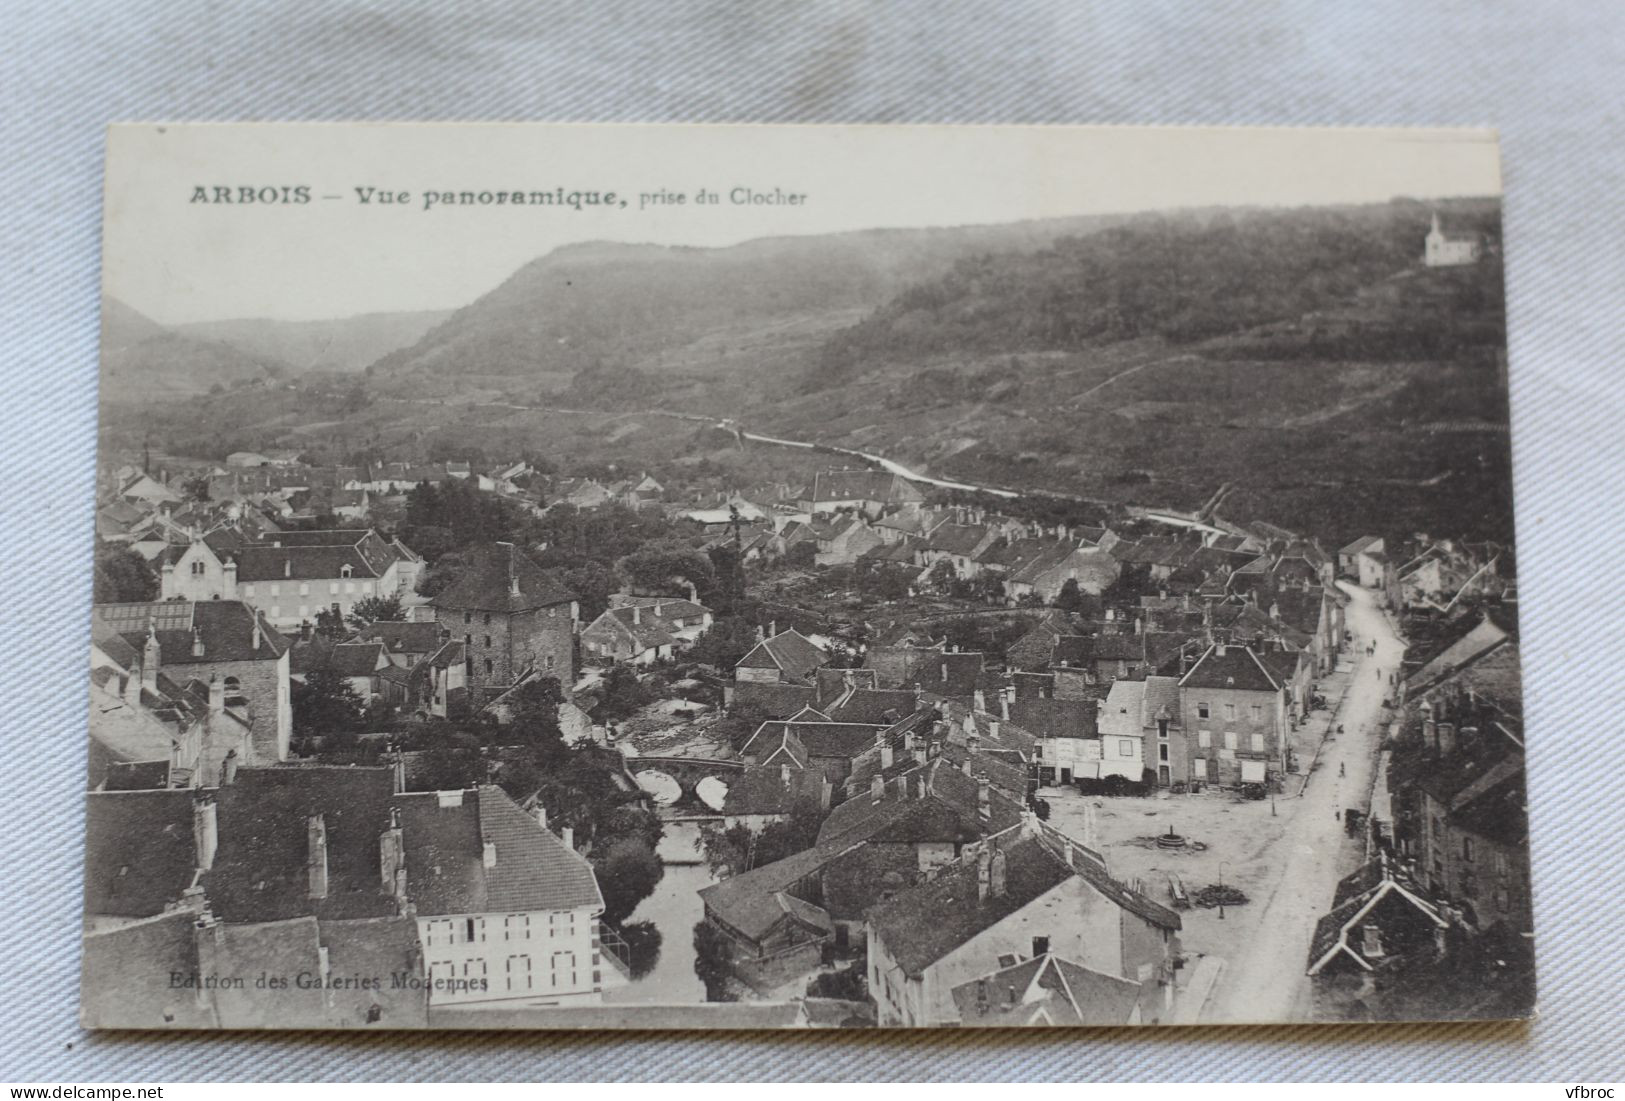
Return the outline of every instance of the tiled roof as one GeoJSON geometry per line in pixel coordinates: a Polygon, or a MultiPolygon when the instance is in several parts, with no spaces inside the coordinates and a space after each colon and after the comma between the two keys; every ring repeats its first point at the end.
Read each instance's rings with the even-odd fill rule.
{"type": "Polygon", "coordinates": [[[354,642],[335,645],[328,655],[328,666],[342,677],[369,677],[376,671],[383,658],[383,644],[374,642],[354,642]]]}
{"type": "Polygon", "coordinates": [[[1366,535],[1339,549],[1339,555],[1350,556],[1365,552],[1373,545],[1383,541],[1381,536],[1366,535]]]}
{"type": "Polygon", "coordinates": [[[914,712],[917,701],[912,690],[856,689],[842,695],[823,709],[828,721],[835,723],[855,723],[882,725],[893,723],[914,712]]]}
{"type": "Polygon", "coordinates": [[[85,935],[81,941],[80,1023],[88,1028],[218,1028],[218,1022],[190,991],[171,992],[169,985],[173,973],[188,974],[198,969],[193,912],[180,911],[85,935]]]}
{"type": "Polygon", "coordinates": [[[875,724],[767,721],[763,723],[747,742],[742,751],[750,751],[762,739],[762,745],[779,743],[784,733],[793,733],[812,757],[851,759],[874,742],[875,736],[883,728],[875,724]]]}
{"type": "Polygon", "coordinates": [[[758,940],[783,918],[786,912],[778,899],[779,895],[819,872],[827,864],[856,846],[838,841],[817,845],[780,860],[728,878],[704,888],[699,892],[707,910],[744,935],[758,940]]]}
{"type": "Polygon", "coordinates": [[[979,816],[979,782],[940,757],[921,767],[906,768],[884,787],[879,803],[866,791],[858,791],[831,812],[819,831],[819,842],[867,840],[879,843],[965,842],[1018,825],[1023,806],[990,784],[988,819],[979,816]],[[925,782],[925,798],[920,798],[917,785],[922,777],[925,782]]]}
{"type": "Polygon", "coordinates": [[[352,641],[380,641],[389,652],[419,655],[430,653],[441,645],[438,625],[431,622],[378,621],[362,629],[352,641]]]}
{"type": "Polygon", "coordinates": [[[812,686],[775,683],[765,683],[742,680],[735,683],[733,701],[735,707],[746,706],[760,709],[770,718],[787,719],[815,701],[815,690],[812,686]]]}
{"type": "Polygon", "coordinates": [[[767,768],[748,767],[739,773],[730,774],[726,779],[727,791],[720,811],[726,815],[767,815],[790,814],[798,805],[818,807],[824,780],[822,773],[793,767],[786,769],[775,763],[767,768]]]}
{"type": "Polygon", "coordinates": [[[804,678],[829,661],[827,653],[792,627],[760,642],[739,661],[738,666],[748,668],[776,668],[795,678],[804,678]]]}
{"type": "Polygon", "coordinates": [[[483,865],[483,851],[478,793],[466,790],[443,801],[438,792],[409,792],[396,794],[390,804],[398,812],[407,867],[407,894],[419,912],[426,915],[477,913],[497,909],[488,900],[483,865]]]}
{"type": "Polygon", "coordinates": [[[480,832],[484,841],[497,844],[496,866],[485,871],[487,903],[492,909],[504,911],[546,911],[603,907],[603,901],[594,875],[588,863],[532,817],[524,813],[499,787],[481,786],[478,800],[480,832]]]}
{"type": "Polygon", "coordinates": [[[1199,688],[1231,688],[1255,691],[1277,691],[1280,685],[1274,674],[1270,672],[1250,648],[1243,646],[1222,646],[1211,645],[1179,682],[1182,687],[1199,688]]]}
{"type": "Polygon", "coordinates": [[[1141,985],[1122,978],[1095,971],[1048,954],[997,970],[953,988],[952,995],[963,1026],[990,1027],[1031,1024],[1117,1026],[1129,1024],[1142,994],[1141,985]]]}
{"type": "Polygon", "coordinates": [[[324,766],[239,768],[234,782],[218,789],[219,845],[212,870],[206,874],[205,885],[216,912],[227,922],[275,920],[308,914],[337,918],[375,917],[394,913],[394,901],[384,892],[380,879],[379,838],[388,825],[393,778],[389,768],[324,766]],[[327,836],[328,888],[325,898],[309,897],[309,822],[316,814],[322,817],[327,836]]]}
{"type": "Polygon", "coordinates": [[[888,951],[910,977],[919,977],[927,967],[979,934],[996,925],[1074,875],[1071,869],[1036,838],[1022,837],[1017,829],[990,841],[1006,854],[1005,893],[978,900],[978,866],[972,855],[944,868],[935,878],[902,893],[869,913],[870,928],[884,941],[888,951]]]}
{"type": "Polygon", "coordinates": [[[431,603],[438,608],[516,613],[567,603],[575,599],[575,595],[552,573],[536,565],[512,543],[500,542],[480,547],[469,555],[457,580],[446,590],[432,599],[431,603]]]}
{"type": "Polygon", "coordinates": [[[202,602],[170,601],[95,605],[95,617],[118,633],[130,646],[140,649],[146,642],[149,624],[154,625],[161,652],[160,664],[167,665],[222,661],[276,660],[289,648],[290,641],[270,626],[252,607],[238,600],[222,600],[202,602]],[[194,642],[202,642],[203,655],[194,655],[194,642]],[[259,647],[254,646],[256,620],[259,626],[259,647]]]}
{"type": "Polygon", "coordinates": [[[164,789],[139,791],[93,792],[87,795],[85,878],[85,913],[140,917],[158,914],[191,884],[197,865],[193,825],[193,794],[190,790],[164,789]]]}
{"type": "Polygon", "coordinates": [[[1098,736],[1097,717],[1097,702],[1093,700],[1061,699],[1018,699],[1010,705],[1010,720],[1038,737],[1068,737],[1091,738],[1098,736]]]}

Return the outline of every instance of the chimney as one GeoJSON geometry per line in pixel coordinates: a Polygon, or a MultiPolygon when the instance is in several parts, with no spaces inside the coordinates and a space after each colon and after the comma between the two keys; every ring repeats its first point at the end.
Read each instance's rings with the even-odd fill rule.
{"type": "Polygon", "coordinates": [[[194,627],[192,633],[191,653],[193,657],[203,657],[205,654],[205,645],[199,628],[194,627]]]}
{"type": "Polygon", "coordinates": [[[487,840],[483,845],[482,859],[484,868],[489,869],[496,867],[497,863],[497,847],[495,843],[487,840]]]}
{"type": "Polygon", "coordinates": [[[1136,635],[1143,635],[1144,631],[1144,625],[1143,618],[1140,617],[1136,617],[1134,623],[1134,630],[1136,635]]]}
{"type": "Polygon", "coordinates": [[[157,677],[161,662],[161,648],[156,636],[155,625],[149,621],[149,632],[143,647],[139,674],[141,687],[152,692],[156,692],[157,677]]]}
{"type": "Polygon", "coordinates": [[[687,583],[688,598],[691,603],[698,604],[697,588],[694,583],[691,581],[687,583]]]}
{"type": "Polygon", "coordinates": [[[405,897],[406,867],[404,857],[404,841],[398,808],[391,808],[388,827],[380,837],[380,874],[385,893],[400,899],[405,897]]]}
{"type": "Polygon", "coordinates": [[[233,557],[227,556],[223,564],[224,587],[228,595],[234,596],[236,592],[238,567],[233,557]]]}
{"type": "Polygon", "coordinates": [[[881,802],[884,794],[884,782],[882,777],[878,774],[872,777],[870,786],[872,803],[877,804],[881,802]]]}
{"type": "Polygon", "coordinates": [[[253,619],[253,623],[251,639],[251,648],[256,651],[260,649],[262,645],[262,626],[259,614],[256,610],[251,612],[253,619]]]}
{"type": "Polygon", "coordinates": [[[634,625],[640,625],[641,621],[641,607],[638,605],[633,605],[633,621],[634,625]]]}
{"type": "Polygon", "coordinates": [[[1006,869],[1007,859],[1005,853],[1001,850],[995,850],[990,862],[989,877],[989,895],[994,898],[1004,898],[1006,891],[1006,869]]]}
{"type": "Polygon", "coordinates": [[[791,770],[788,763],[782,763],[780,770],[780,777],[782,785],[788,790],[791,786],[791,770]]]}
{"type": "Polygon", "coordinates": [[[652,606],[652,612],[657,617],[662,617],[662,606],[657,599],[655,603],[652,606]]]}
{"type": "Polygon", "coordinates": [[[916,798],[920,800],[924,800],[928,794],[927,778],[924,772],[921,772],[916,779],[916,798]]]}
{"type": "Polygon", "coordinates": [[[1009,702],[1009,692],[1001,690],[1000,695],[1000,718],[1004,721],[1009,721],[1010,715],[1009,702]]]}
{"type": "Polygon", "coordinates": [[[224,712],[225,706],[225,694],[224,683],[218,677],[211,675],[208,685],[209,711],[210,715],[218,715],[224,712]]]}
{"type": "Polygon", "coordinates": [[[328,865],[327,834],[323,816],[319,814],[307,817],[308,875],[308,897],[315,899],[326,898],[328,890],[328,865]]]}
{"type": "Polygon", "coordinates": [[[391,756],[392,778],[392,789],[394,794],[402,794],[406,789],[406,771],[404,753],[398,750],[391,756]]]}
{"type": "Polygon", "coordinates": [[[986,707],[985,694],[982,689],[978,688],[973,690],[973,709],[977,712],[986,712],[986,707]]]}
{"type": "Polygon", "coordinates": [[[977,856],[977,870],[978,898],[979,902],[985,902],[989,895],[991,887],[991,874],[992,856],[989,845],[984,842],[977,856]]]}
{"type": "Polygon", "coordinates": [[[198,868],[206,871],[211,869],[218,847],[218,828],[217,805],[213,798],[203,799],[195,798],[193,804],[193,826],[195,861],[198,868]]]}
{"type": "Polygon", "coordinates": [[[291,578],[291,559],[284,559],[284,578],[291,578]]]}
{"type": "Polygon", "coordinates": [[[1456,748],[1456,725],[1452,722],[1439,722],[1437,726],[1439,750],[1442,755],[1452,754],[1456,748]]]}
{"type": "Polygon", "coordinates": [[[561,839],[566,848],[575,851],[574,840],[574,834],[573,827],[566,826],[562,828],[561,835],[561,839]]]}
{"type": "Polygon", "coordinates": [[[548,816],[544,805],[538,800],[533,809],[532,813],[539,825],[545,829],[548,825],[548,816]]]}
{"type": "Polygon", "coordinates": [[[1227,648],[1226,643],[1222,640],[1215,642],[1215,656],[1222,657],[1226,656],[1227,648]]]}
{"type": "Polygon", "coordinates": [[[977,776],[977,798],[978,818],[984,820],[990,819],[991,815],[990,794],[990,783],[986,776],[977,776]]]}
{"type": "Polygon", "coordinates": [[[776,636],[778,632],[777,633],[776,619],[774,620],[770,620],[767,630],[770,637],[776,636]]]}
{"type": "Polygon", "coordinates": [[[221,773],[220,786],[228,786],[234,783],[239,762],[235,749],[229,749],[221,765],[221,773]]]}

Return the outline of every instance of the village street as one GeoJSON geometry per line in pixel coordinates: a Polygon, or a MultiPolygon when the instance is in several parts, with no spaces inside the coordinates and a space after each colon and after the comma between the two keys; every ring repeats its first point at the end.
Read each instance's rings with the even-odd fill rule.
{"type": "Polygon", "coordinates": [[[1367,811],[1376,753],[1385,732],[1386,714],[1381,703],[1393,691],[1388,678],[1398,669],[1404,648],[1370,591],[1341,581],[1339,586],[1350,598],[1345,621],[1355,637],[1348,653],[1353,664],[1352,681],[1337,718],[1347,733],[1328,737],[1279,844],[1286,848],[1286,858],[1269,896],[1253,900],[1264,908],[1250,944],[1229,961],[1201,1018],[1204,1023],[1246,1023],[1309,1019],[1309,981],[1306,976],[1307,955],[1317,920],[1329,908],[1337,881],[1358,866],[1364,848],[1346,836],[1340,814],[1350,807],[1367,811]],[[1376,653],[1367,655],[1367,647],[1374,641],[1376,653]]]}

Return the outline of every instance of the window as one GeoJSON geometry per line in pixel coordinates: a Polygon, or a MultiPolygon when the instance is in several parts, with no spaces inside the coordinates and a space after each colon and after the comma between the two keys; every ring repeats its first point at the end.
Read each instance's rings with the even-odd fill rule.
{"type": "Polygon", "coordinates": [[[280,595],[280,585],[276,583],[272,583],[270,586],[270,593],[272,596],[276,596],[280,595]]]}
{"type": "Polygon", "coordinates": [[[1251,716],[1252,722],[1256,724],[1262,722],[1262,706],[1254,703],[1251,707],[1251,716]]]}
{"type": "Polygon", "coordinates": [[[299,586],[299,595],[306,596],[310,594],[310,586],[308,582],[301,582],[299,586]]]}
{"type": "Polygon", "coordinates": [[[239,678],[235,676],[229,676],[224,678],[223,685],[224,690],[228,695],[241,693],[241,683],[239,678]]]}
{"type": "Polygon", "coordinates": [[[1119,753],[1121,757],[1128,758],[1132,758],[1134,755],[1135,742],[1131,739],[1119,739],[1119,753]]]}
{"type": "Polygon", "coordinates": [[[483,644],[486,649],[490,648],[492,644],[491,636],[487,634],[483,636],[483,644]]]}
{"type": "Polygon", "coordinates": [[[468,624],[472,623],[472,613],[468,611],[465,611],[464,616],[464,623],[468,624]]]}
{"type": "Polygon", "coordinates": [[[1169,748],[1166,744],[1159,745],[1159,759],[1164,762],[1170,761],[1169,748]]]}
{"type": "Polygon", "coordinates": [[[270,617],[274,620],[280,618],[281,613],[279,605],[272,605],[270,609],[270,617]]]}
{"type": "Polygon", "coordinates": [[[1200,702],[1196,705],[1199,718],[1206,719],[1211,717],[1209,705],[1207,702],[1200,702]]]}
{"type": "Polygon", "coordinates": [[[335,595],[339,593],[340,589],[338,581],[329,582],[329,595],[335,595]]]}
{"type": "Polygon", "coordinates": [[[1211,746],[1212,742],[1212,733],[1208,730],[1198,730],[1198,746],[1201,748],[1207,748],[1211,746]]]}
{"type": "Polygon", "coordinates": [[[1236,749],[1237,739],[1235,731],[1223,731],[1223,748],[1230,750],[1236,749]]]}
{"type": "Polygon", "coordinates": [[[462,977],[469,982],[468,990],[475,991],[481,991],[485,989],[486,969],[485,959],[476,958],[462,962],[462,977]]]}
{"type": "Polygon", "coordinates": [[[528,913],[518,915],[509,915],[504,918],[504,941],[529,940],[530,918],[528,913]]]}
{"type": "Polygon", "coordinates": [[[545,668],[549,670],[553,669],[555,664],[555,659],[553,655],[547,655],[545,661],[545,668]]]}
{"type": "Polygon", "coordinates": [[[1233,722],[1236,716],[1235,705],[1231,703],[1224,704],[1225,718],[1227,722],[1233,722]]]}
{"type": "Polygon", "coordinates": [[[466,921],[465,931],[466,941],[472,943],[484,941],[485,937],[484,923],[483,919],[468,917],[466,921]]]}
{"type": "Polygon", "coordinates": [[[1256,753],[1265,751],[1265,739],[1263,734],[1255,733],[1250,736],[1250,747],[1251,751],[1256,753]]]}
{"type": "Polygon", "coordinates": [[[204,562],[200,560],[194,560],[191,564],[190,568],[192,576],[203,576],[206,571],[206,567],[204,562]]]}
{"type": "Polygon", "coordinates": [[[345,564],[341,566],[340,573],[340,577],[347,579],[353,577],[353,567],[349,564],[345,564]]]}
{"type": "Polygon", "coordinates": [[[1470,836],[1462,836],[1461,854],[1462,860],[1466,863],[1471,863],[1474,861],[1473,840],[1470,836]]]}
{"type": "Polygon", "coordinates": [[[485,613],[482,618],[483,618],[483,625],[489,626],[491,622],[491,617],[490,613],[485,613]]]}
{"type": "Polygon", "coordinates": [[[506,973],[506,988],[510,991],[530,990],[532,985],[530,956],[526,955],[512,955],[507,958],[505,967],[506,973]]]}
{"type": "Polygon", "coordinates": [[[492,660],[486,659],[484,662],[484,670],[486,675],[489,676],[493,674],[494,666],[492,660]]]}
{"type": "Polygon", "coordinates": [[[347,593],[355,593],[355,583],[352,581],[346,581],[344,584],[344,591],[347,593]]]}
{"type": "Polygon", "coordinates": [[[556,606],[550,606],[548,609],[548,614],[550,618],[556,617],[557,611],[558,610],[556,606]]]}
{"type": "Polygon", "coordinates": [[[244,595],[248,597],[253,597],[255,594],[255,585],[251,583],[244,585],[244,595]]]}

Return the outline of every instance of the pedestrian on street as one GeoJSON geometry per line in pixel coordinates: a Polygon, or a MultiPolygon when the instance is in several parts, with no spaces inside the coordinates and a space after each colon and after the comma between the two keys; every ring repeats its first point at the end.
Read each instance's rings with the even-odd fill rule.
{"type": "Polygon", "coordinates": [[[1346,763],[1340,763],[1339,769],[1339,773],[1340,777],[1346,777],[1346,763]]]}
{"type": "Polygon", "coordinates": [[[1334,820],[1341,821],[1341,810],[1337,808],[1334,812],[1334,820]]]}

